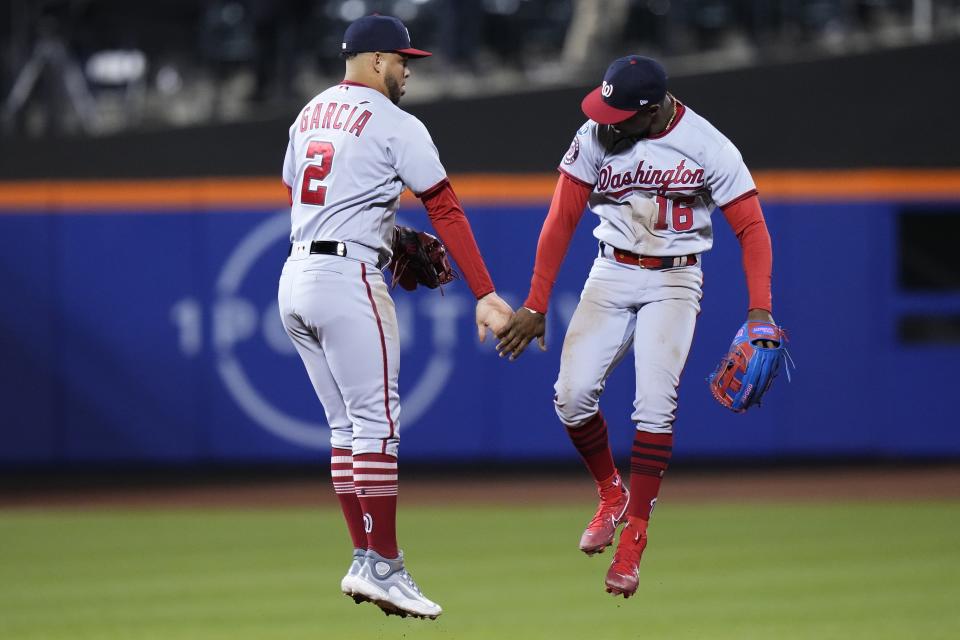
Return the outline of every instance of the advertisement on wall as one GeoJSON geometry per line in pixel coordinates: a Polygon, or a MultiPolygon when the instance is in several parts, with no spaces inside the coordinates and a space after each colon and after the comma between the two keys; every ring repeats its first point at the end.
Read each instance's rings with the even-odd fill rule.
{"type": "MultiPolygon", "coordinates": [[[[4,411],[0,432],[0,461],[13,462],[151,461],[164,462],[323,460],[330,433],[303,366],[282,327],[277,310],[277,280],[288,249],[289,213],[285,209],[219,210],[182,208],[175,211],[90,211],[10,213],[0,216],[0,235],[11,240],[1,254],[4,291],[2,389],[4,411]]],[[[930,402],[912,410],[888,400],[902,390],[881,373],[900,366],[947,367],[957,349],[905,348],[897,339],[898,314],[907,299],[896,290],[895,264],[886,258],[895,250],[896,207],[888,204],[775,204],[765,207],[774,245],[774,314],[791,335],[790,348],[798,367],[792,381],[779,380],[761,408],[741,417],[723,409],[710,397],[704,378],[713,369],[745,316],[746,292],[737,241],[719,216],[715,216],[715,248],[703,257],[704,297],[690,356],[682,378],[676,425],[678,458],[900,455],[943,455],[960,452],[960,436],[937,419],[936,393],[926,392],[930,402]],[[821,242],[840,219],[863,230],[844,248],[842,265],[825,253],[821,242]]],[[[573,459],[574,455],[551,404],[563,337],[597,250],[588,213],[578,230],[551,298],[545,354],[534,348],[514,363],[498,358],[491,342],[479,344],[473,319],[474,300],[462,280],[440,290],[394,291],[401,336],[401,449],[407,459],[421,461],[482,460],[501,461],[573,459]]],[[[468,208],[475,234],[500,294],[515,307],[525,299],[545,204],[468,208]]],[[[612,375],[601,398],[615,448],[625,452],[631,439],[634,386],[633,358],[627,358],[612,375]]],[[[423,210],[408,206],[399,213],[402,223],[429,229],[423,210]]]]}

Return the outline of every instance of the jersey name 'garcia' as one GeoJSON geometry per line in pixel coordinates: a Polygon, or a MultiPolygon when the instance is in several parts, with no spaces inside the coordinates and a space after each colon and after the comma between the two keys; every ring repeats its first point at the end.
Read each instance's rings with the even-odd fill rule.
{"type": "Polygon", "coordinates": [[[676,116],[672,125],[660,134],[639,139],[626,137],[612,126],[600,125],[590,119],[581,127],[559,167],[560,171],[593,189],[587,205],[601,220],[593,233],[596,238],[616,248],[648,256],[679,256],[704,252],[711,248],[713,239],[711,215],[716,206],[723,207],[756,192],[755,184],[736,147],[705,119],[678,101],[676,116]]]}
{"type": "Polygon", "coordinates": [[[405,186],[419,196],[447,178],[428,130],[416,117],[402,110],[377,90],[345,81],[322,92],[305,105],[289,130],[289,140],[283,166],[283,180],[292,192],[291,242],[322,240],[350,241],[375,249],[385,258],[389,257],[394,222],[400,196],[405,186]]]}

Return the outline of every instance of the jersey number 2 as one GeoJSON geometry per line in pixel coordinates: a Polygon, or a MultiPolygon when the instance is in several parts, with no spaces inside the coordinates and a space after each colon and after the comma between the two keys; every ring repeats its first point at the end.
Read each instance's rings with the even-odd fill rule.
{"type": "Polygon", "coordinates": [[[692,228],[693,224],[693,212],[692,207],[695,202],[695,197],[686,197],[669,200],[664,197],[658,195],[656,199],[658,206],[658,214],[654,229],[659,230],[666,230],[669,228],[667,222],[667,210],[669,207],[672,211],[672,226],[675,231],[686,231],[692,228]]]}
{"type": "Polygon", "coordinates": [[[311,159],[320,156],[320,164],[308,164],[304,172],[301,193],[301,203],[315,205],[324,205],[327,188],[318,184],[314,187],[314,181],[321,182],[328,176],[331,171],[335,150],[331,142],[317,141],[311,141],[307,149],[306,158],[311,159]]]}

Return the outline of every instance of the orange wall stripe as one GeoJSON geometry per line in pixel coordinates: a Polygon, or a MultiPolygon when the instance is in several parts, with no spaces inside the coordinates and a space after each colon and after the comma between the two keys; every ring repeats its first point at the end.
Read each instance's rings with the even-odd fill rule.
{"type": "Polygon", "coordinates": [[[81,181],[32,181],[0,182],[0,207],[11,209],[39,209],[68,210],[89,209],[106,211],[135,208],[142,209],[176,209],[193,210],[199,208],[258,208],[286,205],[286,191],[279,179],[252,178],[246,179],[226,179],[115,180],[81,181]]]}
{"type": "Polygon", "coordinates": [[[896,200],[949,200],[960,199],[960,169],[922,170],[883,170],[807,171],[758,171],[755,176],[762,199],[813,201],[828,200],[837,201],[896,200]]]}
{"type": "MultiPolygon", "coordinates": [[[[62,212],[89,210],[96,211],[194,211],[198,209],[261,209],[287,206],[286,191],[278,178],[223,178],[219,179],[111,180],[81,181],[0,181],[0,209],[9,212],[40,210],[62,212]]],[[[755,177],[763,201],[779,201],[960,200],[960,169],[918,170],[896,170],[788,171],[758,171],[755,177]]],[[[557,177],[555,173],[537,174],[465,174],[452,176],[451,181],[460,198],[467,204],[546,204],[552,195],[557,177]]],[[[404,202],[409,203],[416,199],[405,191],[404,202]]]]}

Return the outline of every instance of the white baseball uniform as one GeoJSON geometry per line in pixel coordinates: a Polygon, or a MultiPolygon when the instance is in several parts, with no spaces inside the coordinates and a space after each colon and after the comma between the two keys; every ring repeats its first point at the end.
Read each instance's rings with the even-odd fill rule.
{"type": "Polygon", "coordinates": [[[573,179],[593,188],[587,205],[601,219],[593,234],[601,241],[601,252],[594,263],[564,341],[555,400],[558,415],[564,424],[575,427],[595,415],[607,377],[633,345],[636,371],[636,394],[632,419],[640,431],[670,432],[676,414],[678,380],[690,349],[702,291],[702,276],[699,255],[712,247],[711,211],[755,193],[754,183],[736,147],[705,119],[678,102],[674,123],[661,134],[639,139],[624,138],[612,128],[589,121],[578,131],[559,169],[573,179]],[[617,249],[645,256],[674,257],[675,267],[656,270],[616,261],[614,253],[617,249]]]}
{"type": "Polygon", "coordinates": [[[380,269],[389,261],[391,239],[400,196],[406,185],[417,195],[446,180],[446,175],[428,131],[418,119],[400,109],[377,90],[347,81],[326,90],[309,101],[289,130],[289,141],[283,167],[283,181],[292,191],[291,253],[281,273],[278,298],[283,324],[301,356],[331,428],[331,446],[351,450],[354,454],[375,453],[397,454],[400,411],[398,391],[399,337],[395,307],[380,269]],[[336,242],[338,255],[310,254],[313,241],[336,242]]]}

